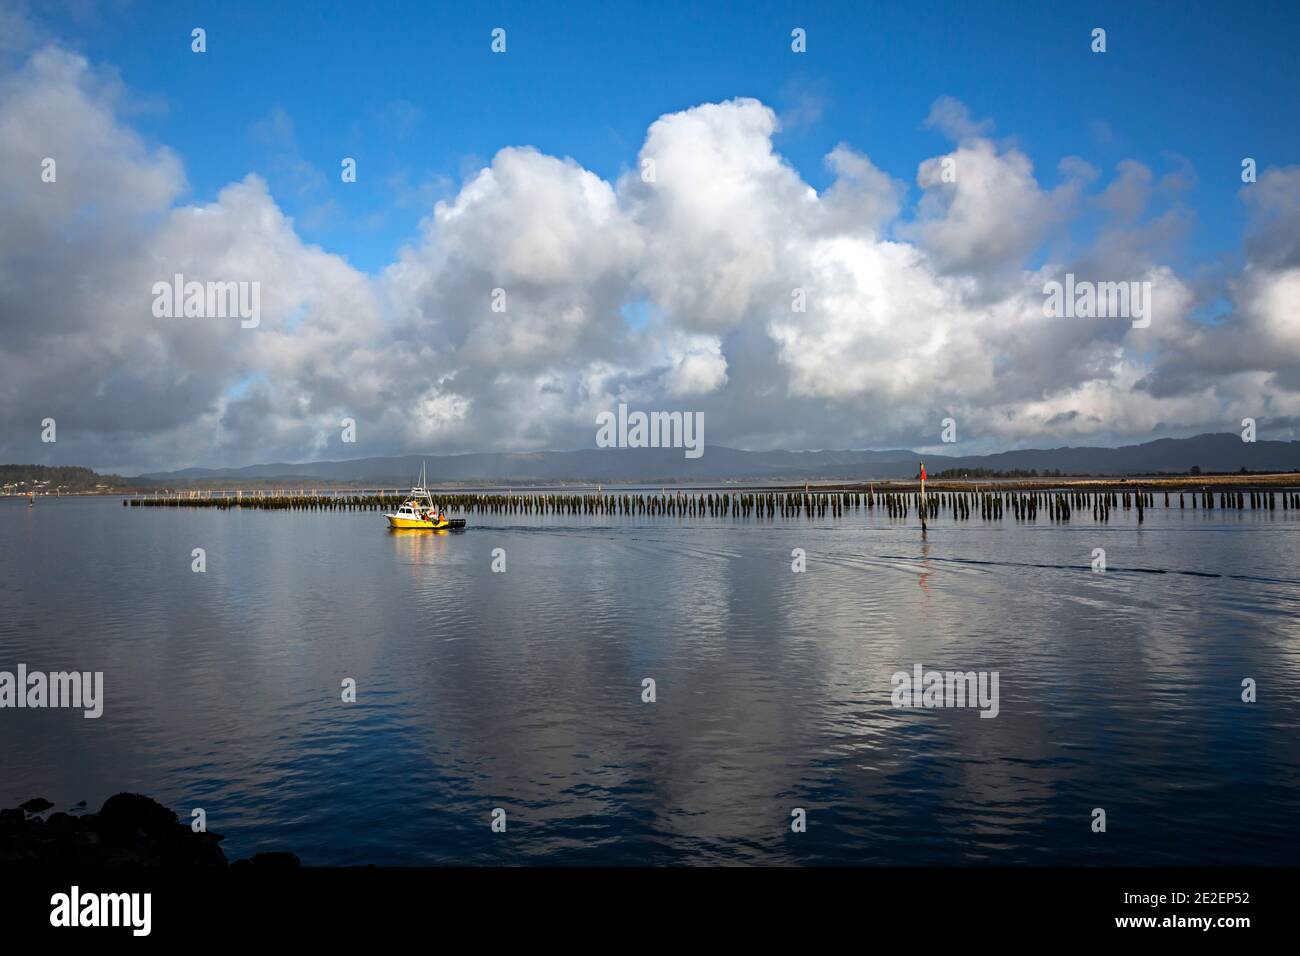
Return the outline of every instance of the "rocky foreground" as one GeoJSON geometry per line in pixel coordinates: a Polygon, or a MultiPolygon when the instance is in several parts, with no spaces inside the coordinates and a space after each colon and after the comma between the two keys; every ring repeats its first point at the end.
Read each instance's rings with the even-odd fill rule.
{"type": "MultiPolygon", "coordinates": [[[[107,799],[98,813],[78,812],[84,803],[70,812],[47,813],[54,805],[44,798],[34,798],[16,808],[0,810],[0,866],[28,865],[68,867],[225,867],[229,863],[219,844],[224,838],[217,833],[195,832],[172,811],[144,795],[121,792],[107,799]]],[[[260,853],[248,860],[237,861],[234,865],[299,866],[299,859],[291,853],[260,853]]]]}

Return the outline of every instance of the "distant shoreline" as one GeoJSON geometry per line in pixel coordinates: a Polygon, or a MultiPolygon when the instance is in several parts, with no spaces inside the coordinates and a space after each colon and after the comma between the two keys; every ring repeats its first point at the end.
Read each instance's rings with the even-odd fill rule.
{"type": "MultiPolygon", "coordinates": [[[[1210,488],[1267,489],[1300,488],[1300,472],[1275,472],[1269,473],[1174,475],[949,478],[927,478],[926,488],[937,492],[1059,490],[1099,491],[1133,489],[1181,491],[1210,488]]],[[[617,489],[624,491],[661,489],[737,492],[747,491],[824,493],[882,491],[903,492],[920,490],[918,479],[887,478],[793,481],[766,481],[747,479],[699,482],[678,481],[502,482],[452,482],[429,485],[431,489],[461,493],[545,493],[559,491],[570,494],[617,489]]],[[[57,498],[177,498],[214,496],[281,497],[312,495],[403,494],[405,489],[401,485],[369,486],[327,483],[250,487],[196,484],[163,488],[154,487],[38,494],[34,497],[44,501],[57,498]]],[[[5,493],[1,497],[26,500],[27,494],[5,493]]]]}
{"type": "Polygon", "coordinates": [[[87,467],[0,463],[0,492],[23,494],[31,490],[139,495],[170,491],[222,491],[267,494],[403,492],[426,468],[432,487],[445,491],[531,490],[570,493],[600,486],[625,488],[800,488],[804,486],[856,488],[884,481],[913,481],[923,461],[934,480],[961,480],[979,484],[1021,479],[1039,488],[1043,479],[1059,482],[1110,480],[1121,486],[1124,480],[1240,483],[1241,477],[1274,485],[1277,475],[1292,474],[1300,481],[1300,440],[1251,440],[1235,433],[1208,433],[1193,437],[1155,439],[1134,445],[1031,448],[980,454],[958,454],[955,448],[929,448],[923,453],[905,449],[844,449],[751,451],[713,444],[702,458],[693,459],[670,447],[580,449],[567,451],[491,452],[438,455],[405,455],[299,462],[276,462],[216,468],[194,467],[129,475],[101,474],[87,467]]]}

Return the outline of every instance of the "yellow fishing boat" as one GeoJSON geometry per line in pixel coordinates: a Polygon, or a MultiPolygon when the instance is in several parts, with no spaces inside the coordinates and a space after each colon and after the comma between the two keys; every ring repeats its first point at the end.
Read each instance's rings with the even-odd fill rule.
{"type": "Polygon", "coordinates": [[[442,508],[435,504],[430,493],[425,486],[425,469],[422,464],[420,481],[410,492],[407,498],[396,512],[384,514],[392,529],[442,530],[465,527],[465,519],[452,519],[447,516],[442,508]]]}

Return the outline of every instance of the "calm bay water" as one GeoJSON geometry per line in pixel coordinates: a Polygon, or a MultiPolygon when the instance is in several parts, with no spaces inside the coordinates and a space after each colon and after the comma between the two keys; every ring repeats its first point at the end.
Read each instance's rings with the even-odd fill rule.
{"type": "Polygon", "coordinates": [[[151,795],[182,815],[202,806],[231,860],[274,848],[294,851],[308,864],[835,863],[1294,864],[1300,848],[1300,512],[1148,511],[1142,529],[1118,510],[1107,527],[1083,516],[1067,525],[939,520],[923,542],[918,525],[862,510],[838,519],[707,519],[473,515],[464,534],[389,533],[379,513],[326,514],[123,508],[118,499],[0,500],[0,669],[104,671],[106,703],[98,721],[74,711],[0,710],[0,807],[45,795],[61,809],[130,789],[151,795]],[[891,707],[891,675],[920,663],[931,669],[1000,672],[1000,713],[992,720],[971,709],[907,710],[891,707]],[[793,807],[807,808],[807,833],[790,832],[793,807]],[[1092,808],[1106,808],[1108,833],[1090,831],[1092,808]],[[1258,681],[1258,702],[1240,701],[1242,678],[1258,681]],[[343,678],[356,678],[358,703],[340,701],[343,678]],[[507,810],[507,833],[490,831],[492,808],[507,810]],[[791,573],[792,548],[806,549],[807,573],[791,573]],[[1090,572],[1095,547],[1106,548],[1107,574],[1090,572]],[[191,572],[193,548],[207,550],[207,573],[191,572]],[[657,703],[641,702],[644,677],[656,680],[657,703]],[[506,573],[491,572],[493,548],[506,550],[506,573]]]}

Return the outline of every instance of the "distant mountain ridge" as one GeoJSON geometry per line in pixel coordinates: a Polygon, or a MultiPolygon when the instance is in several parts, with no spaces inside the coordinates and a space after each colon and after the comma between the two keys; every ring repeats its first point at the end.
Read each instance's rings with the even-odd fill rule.
{"type": "Polygon", "coordinates": [[[412,455],[303,463],[270,463],[237,468],[195,468],[141,475],[135,480],[156,483],[191,483],[198,480],[232,481],[278,479],[402,486],[409,483],[427,461],[430,484],[457,482],[705,482],[729,480],[861,480],[911,477],[923,459],[930,474],[963,469],[1058,471],[1064,475],[1113,476],[1187,472],[1197,466],[1202,472],[1300,471],[1300,441],[1244,441],[1232,433],[1161,439],[1117,448],[1077,447],[1020,450],[971,456],[924,455],[908,450],[748,451],[708,445],[702,458],[686,459],[681,449],[610,449],[450,455],[412,455]]]}

